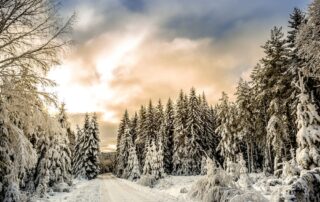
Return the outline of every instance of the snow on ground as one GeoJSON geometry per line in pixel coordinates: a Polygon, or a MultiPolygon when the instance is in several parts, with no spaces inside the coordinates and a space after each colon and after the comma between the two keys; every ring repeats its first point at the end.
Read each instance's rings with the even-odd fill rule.
{"type": "Polygon", "coordinates": [[[182,201],[195,201],[190,199],[187,196],[187,192],[189,192],[193,184],[202,177],[205,177],[203,176],[168,176],[163,179],[160,179],[158,183],[154,186],[154,188],[164,193],[166,193],[177,198],[182,201]]]}
{"type": "Polygon", "coordinates": [[[160,190],[150,188],[139,185],[137,183],[122,179],[117,178],[111,174],[105,174],[98,177],[99,178],[89,181],[80,181],[75,184],[74,187],[70,193],[57,193],[47,199],[43,199],[38,201],[49,202],[172,202],[183,201],[179,198],[174,196],[160,190]]]}
{"type": "MultiPolygon", "coordinates": [[[[188,193],[191,189],[192,185],[205,176],[168,176],[160,180],[151,188],[140,185],[136,182],[132,182],[128,180],[118,178],[111,174],[98,175],[98,178],[90,181],[76,181],[70,193],[54,193],[47,199],[38,200],[37,202],[195,202],[195,199],[191,199],[188,197],[188,193]]],[[[246,192],[254,191],[260,193],[269,200],[272,200],[272,193],[280,188],[281,188],[281,181],[273,176],[267,177],[262,173],[255,174],[254,173],[250,174],[251,183],[253,183],[251,189],[242,189],[246,192]]]]}

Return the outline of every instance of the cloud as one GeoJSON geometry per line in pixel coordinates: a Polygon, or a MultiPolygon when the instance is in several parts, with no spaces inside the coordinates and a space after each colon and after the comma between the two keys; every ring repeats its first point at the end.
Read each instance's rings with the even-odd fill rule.
{"type": "MultiPolygon", "coordinates": [[[[233,0],[201,0],[197,1],[189,0],[156,0],[152,1],[142,0],[95,0],[91,1],[81,0],[70,1],[66,0],[63,9],[64,16],[70,14],[72,8],[76,10],[78,17],[74,27],[74,33],[75,45],[60,67],[50,72],[49,77],[57,81],[59,85],[56,90],[60,99],[65,101],[72,116],[79,117],[82,113],[95,111],[99,112],[102,144],[106,150],[111,149],[115,142],[117,125],[124,110],[128,109],[132,113],[139,108],[141,104],[146,104],[150,98],[155,102],[160,98],[165,102],[169,97],[175,98],[181,88],[187,91],[193,86],[197,88],[199,93],[205,92],[209,101],[214,104],[221,95],[221,91],[225,91],[232,95],[235,86],[240,76],[248,77],[250,70],[258,61],[262,57],[263,53],[260,47],[267,38],[273,25],[285,25],[290,12],[294,6],[306,6],[306,1],[291,0],[277,1],[259,1],[245,0],[240,2],[233,0]]],[[[73,119],[74,123],[81,123],[80,119],[73,119]]]]}

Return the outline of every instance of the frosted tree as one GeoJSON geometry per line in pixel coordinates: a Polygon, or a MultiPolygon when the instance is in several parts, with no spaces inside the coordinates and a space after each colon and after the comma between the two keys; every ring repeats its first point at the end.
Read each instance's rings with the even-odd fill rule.
{"type": "Polygon", "coordinates": [[[36,173],[35,178],[34,180],[36,192],[40,197],[43,197],[47,191],[49,182],[49,175],[50,177],[49,168],[51,161],[50,163],[49,150],[51,146],[52,148],[52,144],[51,144],[48,136],[44,136],[44,138],[42,142],[39,154],[39,159],[36,168],[35,167],[36,173]]]}
{"type": "Polygon", "coordinates": [[[65,105],[63,102],[60,106],[59,111],[58,117],[58,121],[60,124],[62,128],[65,132],[68,138],[68,143],[71,154],[71,155],[73,154],[73,150],[75,146],[75,135],[70,126],[70,123],[67,116],[66,112],[65,105]]]}
{"type": "Polygon", "coordinates": [[[73,155],[72,172],[75,177],[79,177],[84,176],[83,165],[83,155],[84,157],[83,142],[84,134],[83,132],[77,124],[77,129],[75,146],[73,155]]]}
{"type": "Polygon", "coordinates": [[[228,97],[227,94],[223,93],[219,104],[217,107],[217,109],[218,125],[215,132],[221,137],[217,150],[221,153],[220,154],[224,159],[224,167],[226,167],[226,163],[227,163],[226,159],[228,159],[232,162],[235,162],[236,158],[236,154],[238,150],[237,143],[237,139],[236,135],[237,131],[236,125],[237,126],[236,120],[237,116],[236,106],[232,103],[229,103],[228,97]]]}
{"type": "Polygon", "coordinates": [[[136,151],[135,145],[131,143],[130,146],[129,152],[128,161],[125,171],[125,177],[130,180],[135,180],[139,178],[140,178],[140,167],[137,156],[136,151]]]}
{"type": "Polygon", "coordinates": [[[83,146],[85,158],[84,159],[83,168],[84,166],[85,175],[87,179],[92,179],[96,178],[100,171],[99,170],[99,160],[98,156],[100,151],[99,148],[99,141],[100,143],[99,134],[99,130],[98,126],[97,117],[95,113],[94,114],[91,120],[86,119],[84,127],[84,148],[83,146]]]}
{"type": "MultiPolygon", "coordinates": [[[[162,103],[160,99],[159,100],[154,112],[155,129],[154,129],[156,134],[159,134],[159,132],[164,121],[164,112],[162,103]]],[[[158,144],[159,135],[156,135],[156,138],[155,140],[158,144]]]]}
{"type": "Polygon", "coordinates": [[[136,146],[137,153],[138,159],[140,163],[141,173],[144,164],[145,154],[146,153],[145,150],[146,139],[147,125],[147,119],[146,110],[144,106],[141,106],[139,111],[137,127],[137,138],[135,142],[136,146]]]}
{"type": "Polygon", "coordinates": [[[268,122],[267,129],[267,143],[268,153],[267,151],[268,156],[265,156],[265,158],[269,158],[269,160],[273,159],[273,155],[274,156],[274,160],[273,164],[274,168],[274,173],[277,177],[281,175],[281,171],[282,159],[286,159],[288,158],[290,153],[287,153],[288,151],[287,147],[290,146],[289,139],[289,131],[286,116],[282,116],[278,105],[277,98],[270,103],[270,107],[269,108],[273,110],[272,114],[273,114],[270,118],[268,122]]]}
{"type": "Polygon", "coordinates": [[[181,89],[177,102],[176,107],[176,111],[174,121],[174,135],[173,139],[174,143],[173,156],[173,173],[178,175],[183,173],[182,172],[182,167],[183,159],[185,155],[185,145],[186,127],[187,113],[188,115],[187,109],[187,105],[188,101],[181,89]]]}
{"type": "Polygon", "coordinates": [[[116,161],[115,174],[119,177],[121,177],[123,174],[124,170],[126,166],[128,154],[129,149],[127,143],[127,136],[128,136],[130,132],[130,128],[129,126],[130,122],[129,117],[127,110],[126,110],[120,123],[118,131],[117,142],[117,146],[116,153],[117,151],[116,157],[116,161]]]}
{"type": "MultiPolygon", "coordinates": [[[[257,104],[257,110],[263,111],[262,112],[261,116],[257,117],[259,119],[263,119],[257,122],[262,124],[261,127],[265,129],[262,131],[262,135],[263,141],[265,146],[268,138],[263,134],[271,117],[275,115],[275,110],[272,109],[270,104],[273,102],[278,102],[278,113],[277,117],[281,117],[283,121],[284,120],[289,120],[288,115],[290,113],[290,109],[287,104],[289,98],[291,94],[291,90],[287,90],[291,87],[291,78],[283,76],[288,70],[289,58],[289,50],[286,43],[286,40],[282,31],[282,28],[274,27],[271,31],[271,36],[262,47],[264,49],[265,55],[261,61],[261,65],[257,72],[255,76],[256,82],[259,83],[256,90],[255,101],[257,104]]],[[[264,156],[267,158],[264,158],[264,170],[267,172],[272,173],[273,169],[273,162],[270,160],[274,158],[274,154],[270,154],[268,147],[264,147],[264,156]]],[[[281,123],[288,125],[288,121],[281,123]]],[[[283,126],[287,128],[289,126],[283,126]]]]}
{"type": "Polygon", "coordinates": [[[301,91],[299,95],[299,102],[297,108],[297,120],[299,129],[297,135],[297,144],[298,142],[297,156],[296,156],[298,164],[305,169],[311,169],[315,167],[320,167],[320,117],[317,110],[317,106],[313,103],[304,86],[303,77],[300,77],[299,87],[301,91]]]}
{"type": "MultiPolygon", "coordinates": [[[[319,65],[320,61],[319,57],[314,57],[315,55],[319,55],[320,49],[319,41],[320,39],[320,29],[318,25],[320,24],[320,18],[319,14],[320,10],[320,0],[314,0],[309,6],[307,18],[307,22],[302,24],[297,36],[296,41],[298,52],[298,56],[302,59],[306,61],[303,65],[302,69],[305,76],[309,76],[311,74],[319,74],[319,65]]],[[[304,78],[307,79],[309,78],[304,78]]]]}
{"type": "Polygon", "coordinates": [[[214,124],[215,118],[213,112],[210,108],[207,102],[207,100],[204,93],[203,93],[200,99],[200,109],[202,126],[203,130],[203,134],[201,138],[200,139],[200,143],[203,150],[212,157],[212,155],[216,155],[215,148],[217,147],[218,143],[218,139],[215,133],[214,134],[215,126],[215,122],[214,124]]]}
{"type": "Polygon", "coordinates": [[[130,135],[131,133],[133,144],[134,142],[134,145],[137,138],[138,119],[138,116],[136,112],[132,118],[131,117],[130,124],[130,135]]]}
{"type": "Polygon", "coordinates": [[[174,124],[174,107],[171,99],[169,97],[169,99],[166,106],[164,118],[161,129],[160,133],[162,136],[163,141],[164,159],[164,167],[165,171],[167,174],[171,174],[173,169],[172,159],[173,153],[173,144],[174,124]]]}
{"type": "Polygon", "coordinates": [[[157,150],[153,141],[152,145],[154,153],[152,157],[152,174],[155,178],[156,179],[162,178],[165,176],[164,167],[164,158],[163,143],[163,141],[161,137],[158,140],[158,146],[157,150]]]}
{"type": "Polygon", "coordinates": [[[151,144],[147,143],[146,148],[146,153],[144,165],[143,170],[143,175],[153,174],[152,173],[152,169],[153,157],[155,152],[154,149],[155,151],[155,146],[154,142],[151,144]]]}
{"type": "Polygon", "coordinates": [[[146,130],[146,141],[150,143],[154,140],[155,141],[156,141],[158,132],[157,130],[159,126],[155,124],[157,124],[156,115],[157,115],[156,112],[157,112],[153,106],[152,102],[150,99],[147,111],[146,130]]]}
{"type": "MultiPolygon", "coordinates": [[[[11,191],[10,190],[10,184],[14,183],[18,182],[13,178],[9,176],[13,174],[12,173],[13,167],[14,165],[12,161],[13,151],[10,145],[10,133],[9,135],[10,130],[8,127],[8,113],[4,103],[1,103],[0,108],[0,162],[0,201],[9,200],[11,199],[7,197],[6,198],[6,193],[11,191]]],[[[19,197],[20,193],[16,192],[12,198],[13,202],[17,200],[13,200],[19,197]]]]}
{"type": "Polygon", "coordinates": [[[256,168],[254,156],[256,148],[255,131],[255,119],[253,111],[252,100],[252,90],[249,85],[250,84],[242,79],[241,78],[238,84],[236,94],[237,97],[236,102],[238,109],[239,114],[237,115],[241,118],[239,118],[239,135],[242,139],[244,142],[246,146],[246,151],[249,168],[249,172],[253,171],[256,168]]]}
{"type": "Polygon", "coordinates": [[[202,145],[205,144],[201,141],[206,137],[203,137],[204,130],[203,125],[201,113],[200,103],[197,97],[196,92],[194,88],[192,88],[190,92],[188,106],[188,114],[186,124],[187,135],[186,138],[186,158],[190,158],[188,159],[184,159],[188,161],[188,170],[185,172],[192,174],[200,174],[201,168],[201,162],[202,152],[204,148],[202,145]]]}

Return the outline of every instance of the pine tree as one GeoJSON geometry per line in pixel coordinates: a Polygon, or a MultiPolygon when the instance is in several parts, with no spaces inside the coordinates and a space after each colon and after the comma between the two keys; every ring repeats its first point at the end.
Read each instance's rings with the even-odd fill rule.
{"type": "Polygon", "coordinates": [[[129,118],[128,111],[126,110],[120,123],[118,131],[117,142],[117,146],[116,153],[117,151],[116,157],[116,161],[115,174],[119,177],[121,177],[123,174],[125,167],[126,167],[128,147],[127,149],[126,145],[126,141],[127,137],[130,132],[130,130],[129,126],[130,122],[129,118]]]}
{"type": "Polygon", "coordinates": [[[90,180],[95,178],[99,173],[99,161],[98,157],[99,153],[99,131],[96,114],[94,114],[91,120],[88,114],[85,114],[85,120],[84,125],[82,131],[78,130],[77,144],[76,145],[75,151],[78,152],[75,157],[76,161],[74,165],[74,171],[76,177],[82,177],[90,180]]]}
{"type": "Polygon", "coordinates": [[[100,148],[99,145],[100,141],[99,136],[99,129],[96,112],[94,113],[92,118],[89,124],[89,128],[87,130],[87,126],[85,123],[84,131],[88,131],[85,134],[85,142],[86,144],[84,148],[85,150],[86,159],[85,160],[84,165],[86,176],[88,179],[92,179],[96,178],[100,171],[99,164],[99,160],[98,156],[100,152],[100,148]]]}
{"type": "Polygon", "coordinates": [[[298,48],[296,44],[296,39],[299,32],[300,27],[305,21],[305,15],[299,8],[295,8],[290,16],[289,25],[289,30],[287,36],[287,45],[289,48],[289,66],[285,74],[288,79],[292,84],[286,88],[288,97],[287,100],[288,109],[287,111],[288,125],[293,127],[288,128],[290,144],[292,148],[296,148],[296,140],[297,126],[296,121],[297,117],[296,116],[297,112],[296,112],[298,101],[297,97],[299,92],[295,85],[299,80],[298,75],[301,70],[301,67],[304,62],[298,55],[298,48]]]}
{"type": "MultiPolygon", "coordinates": [[[[266,132],[265,130],[270,119],[274,115],[274,111],[270,107],[272,102],[277,102],[279,107],[279,111],[281,114],[277,117],[281,117],[282,121],[287,121],[282,124],[288,124],[287,120],[289,120],[288,115],[289,111],[288,102],[288,97],[290,97],[290,92],[286,90],[291,84],[290,78],[282,76],[287,72],[288,68],[289,60],[289,50],[286,45],[286,40],[282,31],[282,28],[274,27],[271,31],[271,36],[269,40],[262,47],[266,55],[261,61],[262,66],[260,67],[259,72],[254,73],[256,74],[254,78],[257,79],[256,83],[258,83],[256,90],[256,95],[255,101],[257,104],[257,109],[266,113],[261,115],[258,119],[264,119],[257,122],[261,124],[261,128],[263,129],[262,134],[266,132]]],[[[267,172],[273,172],[273,162],[270,160],[274,158],[273,152],[267,147],[264,147],[264,170],[267,172]]],[[[268,137],[263,135],[264,139],[264,144],[262,145],[267,145],[267,141],[268,137]]],[[[289,127],[283,126],[287,128],[289,127]]]]}
{"type": "Polygon", "coordinates": [[[203,134],[201,138],[200,139],[200,143],[203,150],[211,157],[216,156],[215,149],[217,146],[217,138],[215,133],[214,132],[215,128],[215,124],[214,122],[215,118],[213,112],[209,106],[207,102],[205,94],[203,93],[200,99],[200,110],[202,126],[203,130],[203,134]]]}
{"type": "Polygon", "coordinates": [[[153,140],[151,145],[149,142],[147,142],[146,147],[146,153],[144,165],[143,170],[143,175],[150,175],[152,174],[153,158],[155,147],[154,141],[153,140]]]}
{"type": "Polygon", "coordinates": [[[174,135],[173,139],[174,143],[174,147],[173,152],[174,150],[173,157],[173,173],[177,175],[183,174],[182,173],[182,164],[184,160],[185,156],[185,142],[186,130],[187,110],[187,101],[184,94],[182,90],[181,89],[179,96],[178,100],[177,100],[175,117],[174,122],[174,135]]]}
{"type": "Polygon", "coordinates": [[[298,142],[297,156],[296,156],[298,164],[305,169],[311,169],[315,167],[320,167],[320,117],[318,113],[317,107],[312,101],[306,90],[303,77],[300,78],[299,87],[301,91],[299,98],[299,102],[297,108],[298,126],[299,130],[297,134],[297,144],[298,142]]]}
{"type": "Polygon", "coordinates": [[[236,94],[237,98],[236,101],[239,112],[239,135],[245,143],[246,145],[246,151],[249,170],[251,172],[256,168],[254,156],[256,146],[255,125],[255,119],[253,111],[252,98],[252,90],[249,85],[250,84],[242,79],[241,78],[238,84],[236,94]]]}
{"type": "Polygon", "coordinates": [[[150,144],[153,140],[156,141],[157,137],[157,129],[159,127],[155,124],[157,124],[156,117],[156,111],[153,106],[152,102],[150,99],[147,111],[147,115],[146,124],[147,122],[146,129],[146,142],[147,140],[150,144]]]}
{"type": "Polygon", "coordinates": [[[165,173],[170,174],[172,173],[173,169],[172,159],[173,153],[173,144],[174,124],[174,107],[171,99],[169,97],[166,107],[164,118],[161,129],[161,133],[163,141],[164,155],[164,165],[165,173]]]}
{"type": "Polygon", "coordinates": [[[130,121],[130,133],[132,137],[133,144],[135,144],[135,142],[137,138],[138,121],[138,116],[136,112],[130,121]]]}
{"type": "Polygon", "coordinates": [[[134,144],[131,144],[129,152],[128,161],[128,163],[125,171],[125,175],[127,179],[131,180],[135,180],[139,178],[140,178],[140,167],[137,156],[135,146],[134,144]]]}
{"type": "Polygon", "coordinates": [[[299,70],[303,73],[305,85],[306,90],[311,93],[312,97],[316,103],[319,108],[320,104],[320,91],[318,87],[320,84],[319,73],[320,75],[320,70],[319,66],[320,62],[319,56],[320,52],[320,47],[319,43],[320,37],[320,27],[319,29],[320,21],[319,13],[320,11],[320,0],[314,0],[309,6],[308,10],[307,21],[302,23],[299,29],[295,42],[297,51],[297,55],[299,59],[298,66],[299,70]]]}
{"type": "Polygon", "coordinates": [[[145,143],[146,145],[147,129],[147,117],[146,110],[144,106],[141,106],[139,113],[138,119],[137,130],[137,138],[135,142],[136,146],[138,159],[140,164],[141,172],[144,165],[146,151],[145,143]]]}
{"type": "Polygon", "coordinates": [[[71,155],[73,155],[75,144],[75,135],[73,131],[71,129],[66,112],[65,105],[66,104],[62,103],[59,109],[58,120],[61,126],[66,132],[68,138],[69,146],[68,146],[71,153],[71,155]]]}
{"type": "Polygon", "coordinates": [[[235,162],[236,145],[234,140],[234,136],[231,126],[232,128],[232,119],[234,115],[232,109],[234,106],[230,103],[229,102],[227,94],[223,92],[222,97],[219,104],[217,107],[217,109],[218,125],[216,129],[216,133],[220,136],[221,139],[217,148],[218,151],[220,151],[220,155],[224,158],[224,165],[226,166],[227,161],[225,160],[227,159],[231,159],[229,160],[235,162]]]}
{"type": "Polygon", "coordinates": [[[201,160],[203,149],[203,142],[202,142],[204,130],[201,115],[200,103],[197,97],[196,92],[194,88],[192,88],[190,92],[189,100],[188,105],[188,113],[186,125],[187,134],[186,139],[186,158],[190,158],[186,161],[188,161],[187,169],[185,172],[193,175],[200,174],[201,168],[201,160]]]}
{"type": "Polygon", "coordinates": [[[274,154],[274,164],[273,162],[274,167],[275,175],[280,176],[279,166],[278,164],[282,165],[282,159],[283,159],[287,160],[288,156],[287,151],[288,151],[287,147],[289,146],[289,133],[288,124],[285,116],[281,115],[284,114],[280,111],[279,106],[278,99],[274,99],[270,104],[269,110],[273,110],[272,115],[269,120],[268,122],[267,129],[267,142],[269,155],[272,156],[271,154],[272,150],[274,154]]]}
{"type": "Polygon", "coordinates": [[[14,183],[15,181],[9,176],[13,175],[12,170],[14,169],[14,165],[12,161],[13,156],[13,152],[11,148],[10,147],[10,140],[9,138],[10,128],[8,128],[8,113],[4,103],[1,103],[0,107],[0,201],[8,200],[12,199],[13,201],[17,201],[16,198],[19,198],[20,193],[16,193],[15,195],[11,197],[7,197],[9,192],[10,192],[10,184],[14,183]]]}
{"type": "Polygon", "coordinates": [[[80,177],[84,176],[83,164],[84,160],[83,158],[84,156],[83,144],[84,142],[84,136],[83,129],[82,131],[78,125],[77,126],[76,141],[74,150],[73,159],[73,164],[72,162],[73,167],[73,169],[72,167],[74,177],[80,177]]]}
{"type": "Polygon", "coordinates": [[[44,136],[42,142],[40,150],[39,148],[40,154],[39,152],[39,157],[37,165],[35,169],[36,170],[35,174],[36,173],[34,181],[35,183],[35,190],[37,194],[41,197],[43,197],[47,191],[49,182],[49,175],[50,177],[49,168],[50,164],[49,149],[52,145],[50,142],[49,138],[48,136],[44,136]]]}
{"type": "Polygon", "coordinates": [[[154,179],[159,179],[164,177],[165,176],[164,167],[164,156],[163,145],[163,141],[161,137],[158,140],[158,146],[157,150],[155,145],[152,145],[153,148],[154,146],[154,152],[152,166],[152,175],[156,178],[154,179]]]}
{"type": "Polygon", "coordinates": [[[159,141],[157,140],[161,137],[159,137],[161,125],[163,124],[164,120],[164,115],[163,106],[161,100],[159,99],[158,103],[155,109],[154,119],[155,123],[155,131],[157,135],[156,136],[156,140],[154,140],[158,143],[159,141]]]}

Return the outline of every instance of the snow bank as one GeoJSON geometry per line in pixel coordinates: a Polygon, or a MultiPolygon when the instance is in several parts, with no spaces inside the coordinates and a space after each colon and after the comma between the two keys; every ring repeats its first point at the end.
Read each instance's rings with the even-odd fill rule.
{"type": "Polygon", "coordinates": [[[315,169],[308,171],[302,172],[301,176],[294,182],[283,190],[278,198],[279,199],[274,199],[274,201],[286,201],[291,202],[296,201],[303,202],[316,201],[320,201],[320,168],[315,168],[315,169]]]}

